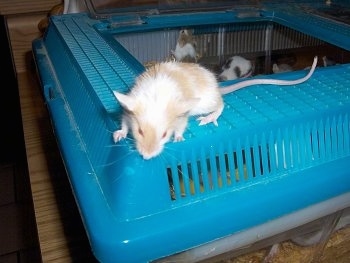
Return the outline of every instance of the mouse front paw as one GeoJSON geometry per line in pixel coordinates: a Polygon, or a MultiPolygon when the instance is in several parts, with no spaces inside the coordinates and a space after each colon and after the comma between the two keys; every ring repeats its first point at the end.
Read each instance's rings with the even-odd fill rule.
{"type": "Polygon", "coordinates": [[[114,132],[113,133],[113,140],[115,143],[120,141],[122,139],[126,138],[127,133],[123,130],[118,130],[114,132]]]}
{"type": "Polygon", "coordinates": [[[176,136],[174,138],[174,142],[179,142],[184,141],[184,137],[181,135],[176,136]]]}

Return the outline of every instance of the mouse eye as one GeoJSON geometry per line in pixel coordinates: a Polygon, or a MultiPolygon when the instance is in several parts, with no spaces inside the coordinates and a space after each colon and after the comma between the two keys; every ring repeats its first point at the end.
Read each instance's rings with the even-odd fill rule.
{"type": "Polygon", "coordinates": [[[144,134],[141,128],[138,128],[138,132],[142,137],[144,134]]]}
{"type": "Polygon", "coordinates": [[[167,134],[167,131],[166,131],[162,134],[162,138],[165,138],[167,134]]]}

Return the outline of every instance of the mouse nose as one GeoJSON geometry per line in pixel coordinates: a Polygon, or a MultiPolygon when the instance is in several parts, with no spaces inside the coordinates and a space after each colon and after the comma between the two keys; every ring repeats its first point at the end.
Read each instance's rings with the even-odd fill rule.
{"type": "Polygon", "coordinates": [[[148,160],[152,158],[153,156],[146,154],[141,154],[144,160],[148,160]]]}
{"type": "Polygon", "coordinates": [[[160,154],[161,150],[162,149],[143,149],[139,151],[144,160],[148,160],[155,157],[160,154]]]}
{"type": "Polygon", "coordinates": [[[154,152],[154,151],[146,149],[147,148],[140,148],[138,149],[140,154],[144,160],[148,160],[152,158],[156,155],[154,152]]]}

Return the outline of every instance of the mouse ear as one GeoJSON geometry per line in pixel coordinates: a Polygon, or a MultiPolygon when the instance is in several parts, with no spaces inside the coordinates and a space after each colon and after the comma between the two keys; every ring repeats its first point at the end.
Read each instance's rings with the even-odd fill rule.
{"type": "Polygon", "coordinates": [[[132,112],[135,108],[135,104],[134,100],[130,97],[121,93],[114,91],[113,92],[114,94],[117,99],[122,106],[123,107],[129,111],[131,111],[132,112]]]}

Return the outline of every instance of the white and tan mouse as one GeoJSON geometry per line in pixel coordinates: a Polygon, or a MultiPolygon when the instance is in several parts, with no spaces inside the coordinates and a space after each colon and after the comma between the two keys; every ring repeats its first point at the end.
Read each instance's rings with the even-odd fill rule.
{"type": "Polygon", "coordinates": [[[185,62],[196,63],[197,61],[197,57],[198,55],[196,50],[197,44],[194,37],[193,36],[191,31],[187,29],[181,29],[179,33],[178,39],[176,45],[175,50],[172,50],[171,53],[174,57],[176,61],[181,62],[185,62]]]}
{"type": "Polygon", "coordinates": [[[223,110],[224,106],[222,95],[227,94],[245,87],[258,84],[295,85],[299,84],[309,79],[314,72],[317,62],[317,57],[315,57],[312,67],[306,76],[302,78],[294,80],[260,79],[251,79],[221,88],[214,73],[200,65],[195,63],[167,62],[157,64],[153,67],[149,68],[136,79],[135,84],[127,95],[115,91],[114,93],[117,99],[124,109],[122,117],[121,128],[113,133],[113,138],[116,143],[126,137],[130,129],[134,139],[138,151],[144,159],[149,159],[159,155],[162,151],[165,144],[173,137],[175,141],[180,141],[184,139],[183,134],[187,125],[189,116],[195,116],[199,115],[199,125],[204,125],[211,122],[217,125],[217,121],[223,110]]]}

